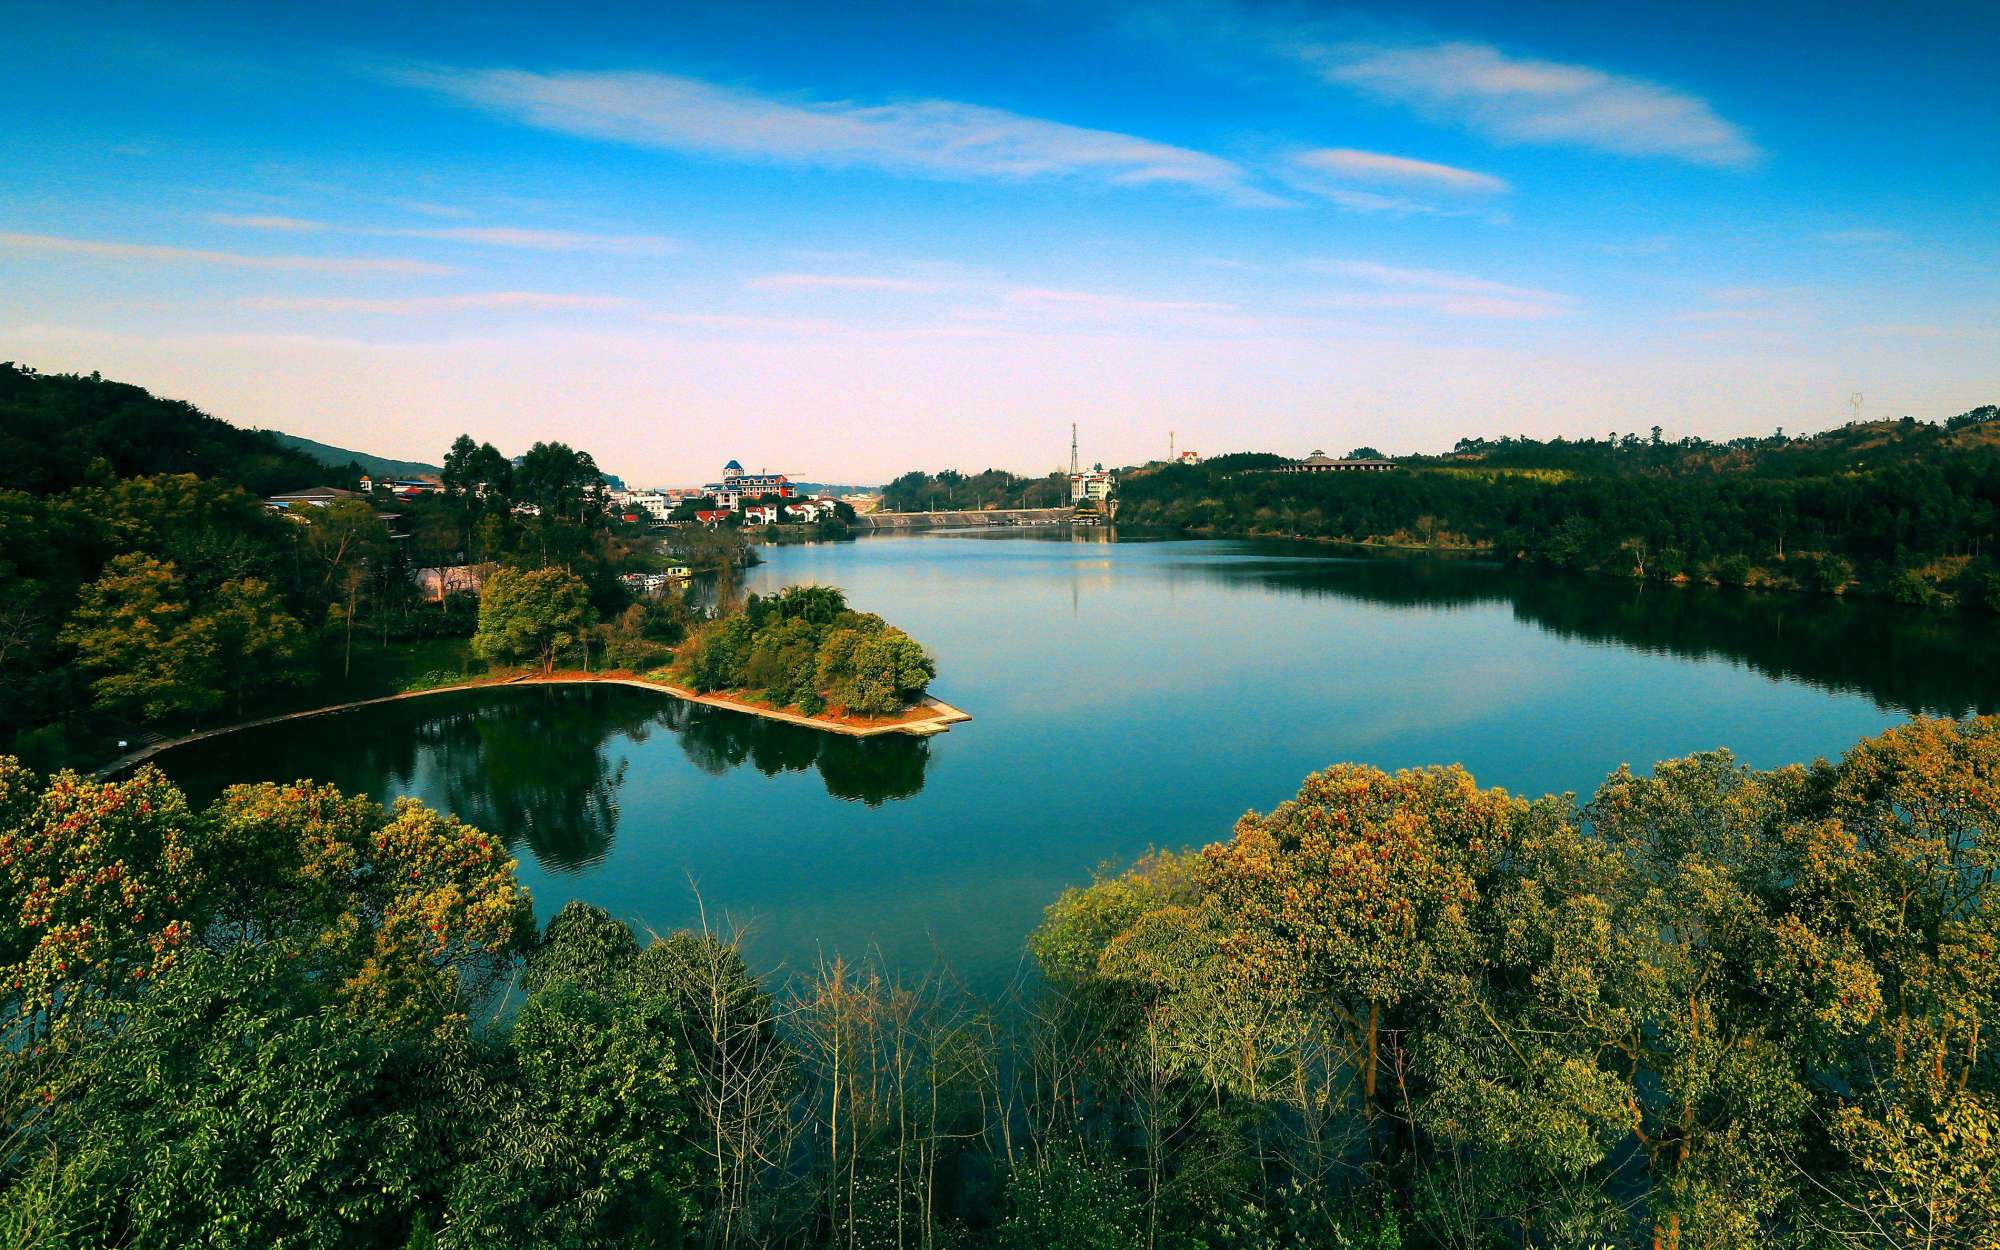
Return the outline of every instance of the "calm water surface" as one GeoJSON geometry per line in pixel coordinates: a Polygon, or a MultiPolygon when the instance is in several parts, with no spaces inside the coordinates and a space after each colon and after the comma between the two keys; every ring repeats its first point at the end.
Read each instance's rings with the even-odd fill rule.
{"type": "Polygon", "coordinates": [[[1355,556],[1334,549],[1221,541],[1119,541],[1083,535],[909,536],[767,550],[750,590],[811,581],[843,586],[852,604],[904,626],[938,655],[937,693],[976,717],[937,739],[848,740],[614,687],[517,689],[439,696],[212,741],[167,754],[160,763],[201,802],[232,781],[313,777],[385,799],[410,793],[509,838],[542,917],[578,897],[661,931],[693,922],[697,905],[749,928],[752,953],[765,966],[807,967],[822,954],[877,952],[899,967],[946,961],[977,988],[994,989],[1015,971],[1024,936],[1060,889],[1157,846],[1182,847],[1225,837],[1236,816],[1286,799],[1306,772],[1346,759],[1390,768],[1459,761],[1483,783],[1521,792],[1589,791],[1612,769],[1726,745],[1758,767],[1831,755],[1917,710],[1958,714],[2000,708],[2000,650],[1978,621],[1877,605],[1568,580],[1475,561],[1355,556]]]}

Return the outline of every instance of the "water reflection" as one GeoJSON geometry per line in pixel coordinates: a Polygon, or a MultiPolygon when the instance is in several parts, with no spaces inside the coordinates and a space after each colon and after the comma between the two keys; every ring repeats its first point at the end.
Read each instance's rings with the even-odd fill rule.
{"type": "Polygon", "coordinates": [[[310,777],[385,800],[410,792],[531,852],[542,869],[571,874],[602,863],[615,843],[633,748],[661,733],[673,734],[684,756],[704,773],[717,777],[747,765],[765,776],[817,770],[829,796],[875,807],[922,791],[930,743],[898,735],[864,740],[828,734],[616,686],[535,686],[434,696],[288,724],[279,732],[227,736],[171,751],[159,761],[196,802],[204,802],[232,782],[310,777]]]}
{"type": "Polygon", "coordinates": [[[1636,583],[1513,569],[1486,560],[1394,553],[1299,559],[1297,547],[1289,544],[1265,554],[1168,566],[1203,579],[1306,596],[1331,596],[1410,610],[1435,610],[1504,603],[1518,620],[1560,637],[1691,659],[1727,658],[1773,679],[1801,682],[1827,691],[1864,693],[1885,709],[1959,716],[2000,711],[2000,650],[1992,647],[1992,621],[1969,613],[1924,610],[1826,597],[1636,583]]]}

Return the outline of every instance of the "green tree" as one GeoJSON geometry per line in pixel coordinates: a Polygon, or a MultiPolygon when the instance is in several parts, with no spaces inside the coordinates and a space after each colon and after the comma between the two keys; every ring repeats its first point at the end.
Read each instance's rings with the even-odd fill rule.
{"type": "Polygon", "coordinates": [[[527,571],[501,569],[488,578],[480,594],[479,626],[472,643],[475,652],[487,659],[504,663],[532,659],[540,663],[545,673],[552,672],[558,654],[578,641],[595,619],[587,586],[580,578],[556,568],[527,571]]]}
{"type": "Polygon", "coordinates": [[[113,559],[99,579],[81,590],[75,611],[61,633],[61,641],[75,649],[80,667],[94,675],[91,686],[98,704],[153,720],[209,710],[219,702],[218,645],[214,632],[191,620],[185,587],[174,565],[130,552],[113,559]]]}
{"type": "Polygon", "coordinates": [[[690,1124],[690,1082],[674,1042],[676,1020],[667,999],[630,991],[598,994],[568,977],[555,980],[524,1003],[505,1039],[505,1064],[476,1108],[486,1127],[452,1177],[440,1245],[468,1250],[501,1244],[557,1250],[589,1250],[599,1246],[676,1247],[697,1214],[692,1198],[695,1156],[685,1134],[690,1124]]]}
{"type": "Polygon", "coordinates": [[[322,989],[299,950],[281,944],[242,948],[220,957],[195,951],[136,1001],[94,1021],[69,1050],[50,1087],[53,1108],[38,1132],[31,1162],[0,1201],[0,1210],[18,1213],[39,1194],[53,1198],[37,1215],[36,1246],[251,1250],[283,1245],[325,1249],[402,1244],[415,1209],[450,1158],[446,1129],[455,1117],[421,1039],[400,1038],[323,1008],[322,989]]]}
{"type": "Polygon", "coordinates": [[[246,693],[275,686],[297,684],[307,679],[308,640],[298,620],[289,614],[271,587],[261,580],[250,578],[224,583],[191,628],[205,632],[213,641],[218,662],[220,686],[232,696],[236,710],[241,713],[246,693]]]}

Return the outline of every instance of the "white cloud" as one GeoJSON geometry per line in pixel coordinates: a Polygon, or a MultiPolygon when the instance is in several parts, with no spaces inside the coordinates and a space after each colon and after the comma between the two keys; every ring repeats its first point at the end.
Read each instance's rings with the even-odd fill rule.
{"type": "Polygon", "coordinates": [[[1447,270],[1401,267],[1360,260],[1310,261],[1306,267],[1312,271],[1355,280],[1371,289],[1335,293],[1312,300],[1316,306],[1349,310],[1402,310],[1426,312],[1448,316],[1504,320],[1541,320],[1566,316],[1575,310],[1575,299],[1563,293],[1514,285],[1447,270]]]}
{"type": "Polygon", "coordinates": [[[731,314],[693,313],[660,313],[647,318],[656,323],[711,330],[818,335],[845,332],[850,328],[834,322],[814,319],[771,318],[731,314]]]}
{"type": "Polygon", "coordinates": [[[682,76],[645,72],[533,72],[503,69],[416,68],[394,74],[395,79],[530,125],[585,137],[686,152],[837,168],[864,167],[926,177],[1011,179],[1074,177],[1121,185],[1174,184],[1240,204],[1272,207],[1286,202],[1252,185],[1243,167],[1221,157],[1131,135],[1081,127],[957,101],[917,100],[880,104],[789,99],[682,76]]]}
{"type": "Polygon", "coordinates": [[[1507,182],[1496,176],[1439,163],[1349,148],[1324,148],[1295,153],[1291,159],[1296,166],[1312,172],[1371,182],[1385,182],[1464,194],[1503,194],[1512,190],[1507,182]]]}
{"type": "Polygon", "coordinates": [[[251,269],[353,273],[442,274],[452,272],[449,266],[403,259],[288,256],[267,256],[114,241],[86,240],[26,233],[0,232],[0,248],[35,253],[85,256],[104,260],[198,264],[251,269]]]}
{"type": "Polygon", "coordinates": [[[1234,310],[1228,304],[1204,301],[1150,299],[1110,293],[1044,288],[1014,288],[1005,294],[1009,302],[1042,310],[1098,317],[1120,318],[1183,314],[1227,313],[1234,310]]]}
{"type": "Polygon", "coordinates": [[[766,290],[848,290],[917,293],[931,292],[938,289],[938,284],[921,280],[869,275],[802,273],[778,273],[750,279],[745,285],[753,289],[766,290]]]}
{"type": "Polygon", "coordinates": [[[1655,83],[1586,66],[1510,56],[1491,45],[1466,42],[1420,44],[1324,43],[1305,41],[1290,46],[1290,53],[1314,67],[1324,78],[1380,100],[1407,105],[1434,119],[1457,122],[1503,142],[1575,145],[1627,155],[1662,156],[1713,167],[1734,168],[1753,164],[1762,154],[1748,136],[1699,97],[1655,83]]]}
{"type": "Polygon", "coordinates": [[[577,309],[602,310],[629,306],[632,301],[617,297],[519,291],[502,291],[399,298],[307,297],[276,296],[243,298],[237,306],[256,310],[404,316],[416,316],[478,311],[577,309]]]}
{"type": "Polygon", "coordinates": [[[655,235],[609,235],[561,230],[504,227],[470,227],[409,228],[352,226],[289,216],[213,214],[208,218],[214,224],[236,228],[295,233],[329,233],[360,236],[437,240],[506,248],[551,251],[590,251],[624,253],[655,253],[673,250],[673,241],[655,235]]]}

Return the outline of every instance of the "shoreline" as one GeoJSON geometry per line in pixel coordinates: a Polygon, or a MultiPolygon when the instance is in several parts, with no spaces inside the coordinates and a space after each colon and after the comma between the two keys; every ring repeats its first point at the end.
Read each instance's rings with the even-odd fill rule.
{"type": "Polygon", "coordinates": [[[540,685],[612,684],[653,691],[687,702],[856,738],[897,734],[922,737],[933,736],[972,719],[971,714],[929,695],[896,718],[860,721],[843,721],[788,712],[736,698],[727,693],[701,694],[682,687],[626,673],[557,673],[549,675],[517,674],[475,680],[322,706],[240,722],[157,741],[132,751],[92,771],[93,778],[105,779],[123,774],[172,749],[214,738],[291,721],[320,717],[408,699],[489,688],[540,685]]]}

